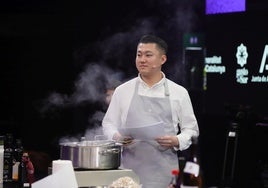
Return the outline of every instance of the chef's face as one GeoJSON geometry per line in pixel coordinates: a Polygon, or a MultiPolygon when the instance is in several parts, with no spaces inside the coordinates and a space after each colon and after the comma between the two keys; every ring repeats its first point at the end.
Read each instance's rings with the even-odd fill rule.
{"type": "Polygon", "coordinates": [[[157,47],[155,43],[139,43],[137,48],[136,61],[136,66],[140,74],[147,76],[151,75],[155,73],[159,73],[161,70],[162,65],[166,62],[167,58],[165,54],[158,48],[157,47]]]}

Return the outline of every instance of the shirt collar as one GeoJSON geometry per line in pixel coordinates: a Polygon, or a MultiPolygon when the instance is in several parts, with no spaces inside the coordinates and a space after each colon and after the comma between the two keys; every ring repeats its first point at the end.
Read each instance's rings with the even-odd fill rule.
{"type": "MultiPolygon", "coordinates": [[[[161,71],[162,76],[163,76],[161,80],[153,85],[152,88],[155,87],[159,86],[164,84],[165,82],[166,77],[164,73],[161,71]]],[[[138,75],[138,78],[141,84],[144,86],[148,87],[148,86],[142,79],[140,75],[140,72],[138,75]]]]}

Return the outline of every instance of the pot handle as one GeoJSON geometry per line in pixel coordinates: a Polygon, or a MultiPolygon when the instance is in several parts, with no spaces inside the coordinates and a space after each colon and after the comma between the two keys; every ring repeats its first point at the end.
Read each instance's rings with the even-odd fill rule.
{"type": "Polygon", "coordinates": [[[103,135],[95,135],[94,138],[94,140],[108,140],[107,136],[103,135]]]}
{"type": "Polygon", "coordinates": [[[113,149],[108,149],[100,151],[99,152],[100,155],[117,154],[121,152],[121,149],[117,148],[111,148],[113,149]]]}

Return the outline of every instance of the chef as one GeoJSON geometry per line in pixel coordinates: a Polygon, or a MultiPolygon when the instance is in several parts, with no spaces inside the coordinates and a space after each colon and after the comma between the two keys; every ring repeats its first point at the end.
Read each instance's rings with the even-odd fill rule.
{"type": "Polygon", "coordinates": [[[138,76],[125,82],[116,88],[114,92],[109,106],[102,122],[103,130],[104,134],[110,139],[116,140],[125,144],[122,152],[122,167],[132,169],[139,177],[143,188],[166,188],[171,178],[171,170],[178,167],[178,162],[177,151],[187,149],[191,144],[191,137],[199,135],[199,129],[188,92],[185,88],[168,79],[162,71],[162,66],[167,60],[167,50],[168,46],[164,40],[154,35],[144,35],[138,43],[136,54],[136,67],[138,71],[138,76]]]}

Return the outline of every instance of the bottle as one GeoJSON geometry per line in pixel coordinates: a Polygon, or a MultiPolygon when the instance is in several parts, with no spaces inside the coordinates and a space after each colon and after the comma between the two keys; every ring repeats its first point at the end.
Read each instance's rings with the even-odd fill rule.
{"type": "Polygon", "coordinates": [[[23,159],[21,159],[21,161],[19,165],[18,174],[18,184],[19,188],[23,188],[28,186],[29,188],[27,177],[27,171],[25,163],[24,164],[23,159]]]}
{"type": "Polygon", "coordinates": [[[6,134],[4,144],[4,158],[3,175],[3,181],[6,182],[12,182],[12,177],[13,159],[13,141],[13,135],[11,134],[6,134]]]}
{"type": "Polygon", "coordinates": [[[193,137],[192,139],[192,143],[189,149],[190,154],[188,158],[186,161],[185,166],[181,175],[181,188],[202,188],[202,178],[200,166],[200,162],[198,152],[198,139],[197,137],[193,137]]]}
{"type": "Polygon", "coordinates": [[[14,151],[13,167],[12,172],[12,178],[14,182],[18,182],[19,172],[19,168],[21,161],[23,153],[23,148],[22,143],[20,139],[16,139],[16,141],[14,151]]]}
{"type": "Polygon", "coordinates": [[[3,185],[3,173],[4,159],[4,136],[0,136],[0,185],[3,185]]]}
{"type": "Polygon", "coordinates": [[[179,177],[179,170],[177,169],[173,169],[171,172],[172,176],[171,180],[168,186],[168,188],[180,188],[179,177]]]}

